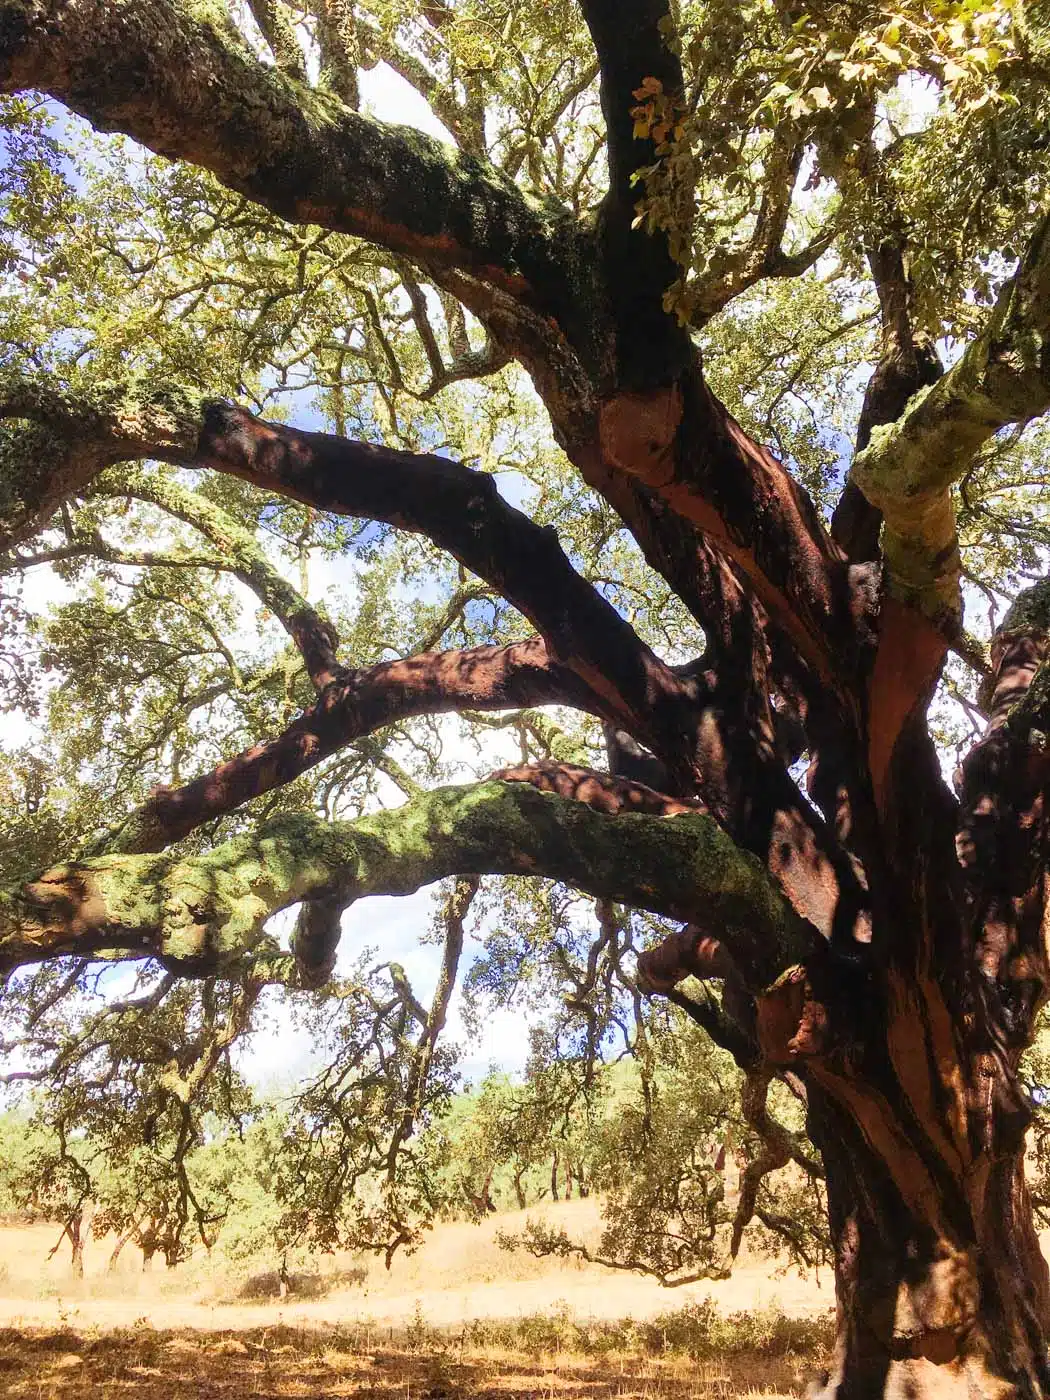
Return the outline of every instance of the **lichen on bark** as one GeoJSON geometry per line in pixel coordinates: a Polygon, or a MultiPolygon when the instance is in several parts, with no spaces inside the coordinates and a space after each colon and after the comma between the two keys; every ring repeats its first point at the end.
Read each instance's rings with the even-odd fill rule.
{"type": "Polygon", "coordinates": [[[58,954],[123,948],[130,957],[157,956],[189,972],[216,972],[275,951],[264,929],[272,913],[305,900],[341,900],[344,906],[372,894],[404,895],[445,876],[464,872],[532,874],[566,880],[591,893],[682,919],[701,917],[718,920],[744,974],[758,990],[773,982],[783,968],[810,956],[821,940],[794,911],[755,858],[739,850],[707,814],[604,816],[573,800],[539,792],[523,784],[494,781],[474,786],[434,789],[399,807],[347,822],[328,823],[307,814],[284,814],[201,855],[108,855],[53,869],[18,890],[5,892],[0,909],[0,963],[10,966],[58,954]]]}

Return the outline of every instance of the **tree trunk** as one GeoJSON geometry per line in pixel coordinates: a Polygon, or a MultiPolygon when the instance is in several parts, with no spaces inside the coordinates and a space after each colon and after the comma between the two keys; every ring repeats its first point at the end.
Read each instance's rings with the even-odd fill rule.
{"type": "Polygon", "coordinates": [[[119,1237],[111,1253],[107,1266],[107,1272],[114,1272],[121,1254],[128,1242],[135,1237],[139,1227],[137,1221],[119,1237]]]}
{"type": "Polygon", "coordinates": [[[558,1155],[555,1151],[553,1157],[551,1171],[551,1189],[552,1201],[559,1202],[558,1179],[558,1155]]]}
{"type": "Polygon", "coordinates": [[[527,1201],[522,1181],[526,1168],[522,1168],[515,1175],[513,1180],[514,1188],[519,1209],[525,1210],[527,1201]]]}
{"type": "MultiPolygon", "coordinates": [[[[823,1152],[835,1255],[837,1335],[833,1364],[823,1387],[810,1393],[824,1400],[892,1400],[921,1396],[965,1400],[1033,1400],[1050,1394],[1050,1366],[1047,1359],[1050,1287],[1024,1178],[1024,1140],[1016,1122],[994,1123],[998,1148],[965,1156],[951,1150],[952,1126],[932,1096],[917,1123],[900,1114],[884,1139],[873,1095],[858,1093],[855,1114],[844,1110],[842,1097],[815,1090],[810,1099],[810,1130],[823,1152]]],[[[951,1103],[952,1087],[944,1084],[939,1103],[951,1103]]]]}
{"type": "Polygon", "coordinates": [[[84,1243],[81,1218],[76,1218],[67,1225],[67,1233],[71,1247],[71,1266],[73,1277],[81,1281],[84,1276],[84,1261],[83,1257],[84,1243]]]}

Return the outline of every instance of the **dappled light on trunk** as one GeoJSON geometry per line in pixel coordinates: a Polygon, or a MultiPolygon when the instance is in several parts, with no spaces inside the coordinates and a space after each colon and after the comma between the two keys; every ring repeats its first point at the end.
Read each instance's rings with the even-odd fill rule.
{"type": "Polygon", "coordinates": [[[222,1239],[237,1192],[258,1192],[257,1227],[287,1283],[297,1249],[354,1245],[389,1263],[442,1214],[599,1196],[608,1209],[599,1240],[530,1225],[513,1246],[644,1274],[668,1287],[726,1276],[751,1235],[803,1268],[834,1261],[837,1339],[821,1397],[1031,1400],[1050,1394],[1050,1291],[1025,1158],[1046,1169],[1041,1013],[1050,993],[1050,526],[1046,514],[1050,369],[1050,32],[1039,6],[1001,1],[902,7],[565,0],[550,5],[256,0],[0,0],[0,77],[6,143],[0,197],[0,703],[20,717],[0,739],[0,1040],[28,1127],[4,1179],[32,1217],[58,1220],[76,1266],[88,1220],[173,1265],[222,1239]],[[367,902],[443,882],[417,959],[367,902]],[[277,1113],[250,1082],[249,1045],[304,1081],[277,1113]],[[467,1095],[469,1037],[527,1069],[467,1095]]]}

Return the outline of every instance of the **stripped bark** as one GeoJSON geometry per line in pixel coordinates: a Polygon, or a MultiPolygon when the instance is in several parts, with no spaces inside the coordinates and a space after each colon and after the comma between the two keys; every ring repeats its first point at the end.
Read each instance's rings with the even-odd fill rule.
{"type": "MultiPolygon", "coordinates": [[[[1011,611],[993,645],[988,730],[963,764],[958,802],[942,782],[924,711],[962,616],[951,488],[983,442],[1049,407],[1050,226],[1044,217],[982,332],[945,375],[912,331],[903,234],[871,239],[866,251],[883,312],[882,356],[866,396],[849,483],[831,533],[783,465],[744,432],[709,389],[695,345],[664,303],[678,272],[665,237],[636,230],[632,176],[655,152],[629,111],[645,78],[674,100],[684,85],[680,61],[664,37],[676,10],[662,0],[583,0],[600,79],[610,185],[594,219],[528,197],[480,155],[484,132],[468,95],[456,116],[461,151],[354,112],[361,32],[348,4],[318,4],[327,91],[309,88],[275,3],[251,4],[279,69],[261,63],[214,7],[185,0],[0,0],[0,88],[42,90],[105,130],[121,130],[160,154],[201,164],[229,187],[286,218],[374,241],[483,320],[492,352],[473,358],[463,325],[454,329],[454,364],[441,359],[412,273],[405,284],[435,385],[515,357],[531,374],[570,461],[617,512],[706,633],[708,649],[693,667],[667,666],[573,566],[555,535],[501,501],[492,479],[436,455],[416,455],[261,421],[241,408],[172,390],[147,396],[5,375],[0,545],[24,542],[104,468],[145,457],[232,474],[287,499],[425,534],[530,620],[539,636],[509,647],[429,654],[346,672],[323,620],[253,556],[250,539],[223,537],[242,578],[269,600],[302,650],[319,699],[284,732],[174,792],[160,791],[83,860],[55,867],[0,901],[0,958],[8,968],[52,956],[156,957],[182,976],[251,968],[253,977],[315,986],[331,971],[345,905],[371,893],[405,893],[444,875],[535,874],[688,923],[640,964],[649,991],[670,996],[750,1069],[750,1119],[767,1147],[745,1178],[740,1228],[766,1169],[793,1154],[764,1105],[772,1073],[802,1085],[826,1166],[841,1326],[829,1397],[938,1393],[1031,1400],[1046,1393],[1050,1298],[1022,1175],[1028,1106],[1016,1071],[1050,978],[1046,906],[1050,594],[1039,588],[1011,611]],[[660,787],[565,764],[520,767],[477,787],[413,794],[405,807],[347,824],[281,817],[200,856],[164,849],[396,718],[544,703],[572,704],[643,744],[660,787]],[[267,939],[266,917],[301,902],[291,953],[267,939]],[[686,975],[724,983],[721,1003],[694,1001],[675,989],[686,975]],[[808,750],[810,806],[787,769],[808,750]]],[[[800,150],[784,136],[749,253],[769,272],[782,242],[800,150]]],[[[451,909],[445,984],[428,1015],[443,1019],[463,925],[451,909]]],[[[219,544],[220,523],[170,495],[163,503],[219,544]]]]}

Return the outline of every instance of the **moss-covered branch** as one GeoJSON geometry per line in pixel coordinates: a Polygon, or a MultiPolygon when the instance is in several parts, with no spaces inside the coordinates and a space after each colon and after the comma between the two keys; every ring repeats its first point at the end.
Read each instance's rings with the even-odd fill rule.
{"type": "Polygon", "coordinates": [[[37,88],[69,106],[102,131],[120,130],[157,153],[206,167],[227,185],[293,222],[317,224],[364,238],[430,265],[458,267],[512,295],[549,305],[551,292],[563,292],[566,257],[583,236],[569,215],[532,202],[485,160],[463,155],[415,129],[380,122],[354,112],[335,92],[318,90],[260,62],[230,22],[225,7],[208,0],[79,0],[0,0],[0,88],[7,92],[37,88]]]}
{"type": "Polygon", "coordinates": [[[854,459],[850,478],[884,515],[883,550],[894,595],[952,630],[961,616],[959,549],[949,488],[962,476],[977,450],[1004,426],[1025,423],[1046,411],[1050,404],[1050,218],[1043,215],[1016,275],[1005,286],[983,331],[952,368],[929,388],[915,395],[897,422],[873,430],[870,444],[854,459]]]}
{"type": "Polygon", "coordinates": [[[11,365],[0,374],[0,551],[19,544],[44,527],[61,502],[88,484],[107,464],[142,456],[184,461],[192,456],[200,428],[200,399],[169,385],[160,388],[133,381],[65,386],[51,376],[28,374],[11,365]]]}
{"type": "Polygon", "coordinates": [[[54,868],[29,884],[0,896],[0,964],[9,968],[58,955],[156,956],[184,974],[199,975],[281,955],[263,926],[272,913],[301,901],[341,901],[343,906],[368,895],[404,895],[440,878],[459,873],[517,873],[559,879],[592,894],[680,919],[717,920],[738,966],[756,990],[771,984],[783,969],[808,957],[820,940],[809,925],[798,916],[755,858],[739,850],[708,814],[606,816],[579,802],[538,791],[529,785],[492,781],[478,785],[437,789],[401,806],[346,823],[328,823],[307,814],[283,815],[202,855],[107,856],[54,868]]]}

